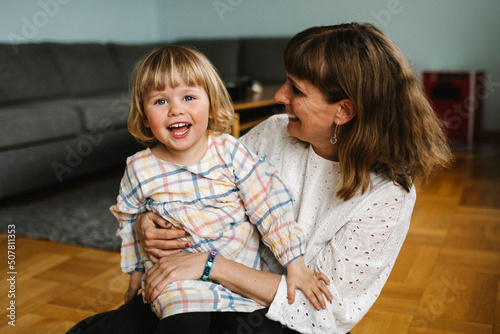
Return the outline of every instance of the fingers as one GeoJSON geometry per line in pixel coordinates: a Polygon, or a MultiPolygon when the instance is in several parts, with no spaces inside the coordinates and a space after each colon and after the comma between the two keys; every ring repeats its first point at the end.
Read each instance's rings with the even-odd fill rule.
{"type": "Polygon", "coordinates": [[[157,213],[149,212],[145,213],[145,214],[147,217],[149,219],[157,225],[162,227],[166,227],[170,223],[159,215],[155,214],[157,213]]]}
{"type": "Polygon", "coordinates": [[[157,229],[155,228],[146,230],[144,236],[145,239],[143,244],[147,248],[155,248],[163,250],[167,250],[180,249],[188,247],[191,247],[191,243],[186,240],[172,240],[182,238],[188,236],[188,234],[186,231],[177,229],[157,229]]]}
{"type": "Polygon", "coordinates": [[[158,297],[168,284],[170,282],[171,270],[169,267],[163,266],[160,262],[153,266],[148,272],[145,284],[144,292],[145,298],[147,302],[151,302],[158,297]]]}
{"type": "Polygon", "coordinates": [[[311,291],[310,298],[308,295],[308,298],[311,302],[316,308],[318,311],[320,306],[322,309],[326,309],[326,305],[325,296],[328,301],[332,301],[333,297],[330,291],[327,286],[330,282],[329,278],[325,275],[321,273],[315,273],[314,276],[316,279],[315,285],[311,291]]]}
{"type": "Polygon", "coordinates": [[[317,310],[326,309],[327,304],[327,300],[331,302],[333,300],[333,296],[328,288],[327,284],[331,284],[329,278],[325,275],[321,273],[311,273],[308,278],[303,278],[295,284],[293,280],[287,281],[287,295],[289,304],[293,304],[295,297],[295,289],[301,290],[304,295],[314,307],[317,310]]]}
{"type": "Polygon", "coordinates": [[[295,299],[295,291],[296,287],[294,285],[290,284],[288,284],[287,287],[287,293],[288,303],[292,305],[295,299]]]}
{"type": "Polygon", "coordinates": [[[331,292],[327,286],[328,285],[330,284],[330,280],[329,279],[326,275],[321,273],[317,273],[317,277],[318,277],[320,281],[318,285],[318,286],[323,294],[328,299],[326,300],[331,301],[333,300],[333,296],[331,293],[331,292]]]}
{"type": "Polygon", "coordinates": [[[161,229],[157,230],[157,239],[169,240],[179,238],[186,237],[190,235],[183,229],[171,228],[167,228],[165,229],[161,229]]]}
{"type": "Polygon", "coordinates": [[[135,297],[140,289],[141,285],[141,282],[142,272],[138,272],[133,274],[130,276],[129,286],[125,294],[124,299],[125,303],[129,302],[129,301],[135,297]]]}
{"type": "Polygon", "coordinates": [[[324,284],[328,285],[330,284],[330,280],[329,280],[328,276],[324,275],[326,274],[316,272],[315,274],[318,280],[322,280],[324,283],[324,284]]]}

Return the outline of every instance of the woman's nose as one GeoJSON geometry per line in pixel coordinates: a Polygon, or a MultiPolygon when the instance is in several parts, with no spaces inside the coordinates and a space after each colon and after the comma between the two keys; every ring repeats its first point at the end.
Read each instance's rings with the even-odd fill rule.
{"type": "Polygon", "coordinates": [[[287,86],[286,88],[287,82],[285,82],[276,92],[274,96],[275,101],[279,104],[288,104],[289,100],[288,96],[287,95],[287,86]]]}

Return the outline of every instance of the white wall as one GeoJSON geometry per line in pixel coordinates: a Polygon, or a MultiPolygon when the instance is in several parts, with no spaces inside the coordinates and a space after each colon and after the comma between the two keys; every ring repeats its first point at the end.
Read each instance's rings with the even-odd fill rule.
{"type": "Polygon", "coordinates": [[[486,90],[484,101],[484,129],[500,129],[500,1],[496,0],[310,0],[215,0],[206,1],[185,0],[179,1],[159,2],[160,8],[177,13],[161,25],[162,35],[173,39],[189,37],[277,36],[289,36],[310,26],[317,25],[329,25],[343,22],[358,21],[375,23],[394,39],[403,51],[418,74],[423,70],[474,69],[482,69],[486,71],[486,90]]]}
{"type": "Polygon", "coordinates": [[[159,17],[157,9],[157,0],[143,0],[139,1],[133,0],[1,0],[0,5],[0,42],[6,43],[19,42],[59,41],[66,42],[90,41],[95,42],[115,41],[120,42],[141,42],[156,41],[160,30],[159,23],[159,17]]]}
{"type": "Polygon", "coordinates": [[[395,40],[409,59],[417,73],[425,69],[483,69],[487,72],[484,120],[485,128],[500,130],[500,41],[500,1],[496,0],[263,0],[33,0],[1,0],[0,5],[0,42],[67,41],[110,41],[135,43],[142,42],[174,40],[182,38],[224,38],[250,36],[290,36],[310,26],[353,21],[368,21],[376,24],[395,40]]]}

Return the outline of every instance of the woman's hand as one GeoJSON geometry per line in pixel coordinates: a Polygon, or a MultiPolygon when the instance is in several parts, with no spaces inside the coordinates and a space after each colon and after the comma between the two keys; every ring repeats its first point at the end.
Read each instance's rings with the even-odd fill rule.
{"type": "Polygon", "coordinates": [[[188,236],[189,234],[185,231],[174,226],[160,216],[152,212],[148,212],[137,216],[134,226],[136,235],[150,259],[154,263],[158,262],[159,259],[165,256],[181,252],[184,248],[191,247],[191,244],[185,240],[174,240],[174,239],[188,236]]]}
{"type": "Polygon", "coordinates": [[[182,252],[161,258],[148,270],[146,278],[143,294],[147,302],[150,302],[157,298],[167,285],[169,283],[184,280],[197,280],[201,278],[208,257],[208,253],[193,253],[182,252]]]}

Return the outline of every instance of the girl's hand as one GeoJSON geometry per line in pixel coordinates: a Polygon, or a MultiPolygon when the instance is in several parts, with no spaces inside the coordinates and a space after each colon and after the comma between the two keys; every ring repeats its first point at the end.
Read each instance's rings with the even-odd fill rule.
{"type": "Polygon", "coordinates": [[[141,280],[144,273],[143,271],[140,271],[133,273],[130,275],[129,284],[128,290],[126,291],[124,299],[125,303],[129,302],[131,300],[136,296],[138,292],[141,287],[141,280]]]}
{"type": "Polygon", "coordinates": [[[165,256],[181,252],[184,248],[191,247],[190,242],[185,240],[172,240],[178,238],[185,237],[189,235],[186,231],[175,227],[160,216],[152,212],[148,212],[137,216],[134,226],[136,235],[150,259],[154,263],[158,262],[159,259],[165,256]]]}
{"type": "Polygon", "coordinates": [[[167,285],[169,283],[184,280],[197,280],[201,278],[209,253],[195,253],[179,252],[179,253],[160,258],[148,271],[146,278],[143,294],[147,302],[150,302],[157,298],[167,285]]]}
{"type": "Polygon", "coordinates": [[[315,272],[308,268],[305,264],[302,257],[299,257],[291,262],[287,267],[287,284],[288,300],[289,304],[293,304],[295,297],[295,289],[300,289],[303,293],[317,310],[324,309],[326,308],[325,295],[329,302],[333,299],[330,291],[327,286],[331,283],[325,274],[315,272]]]}

